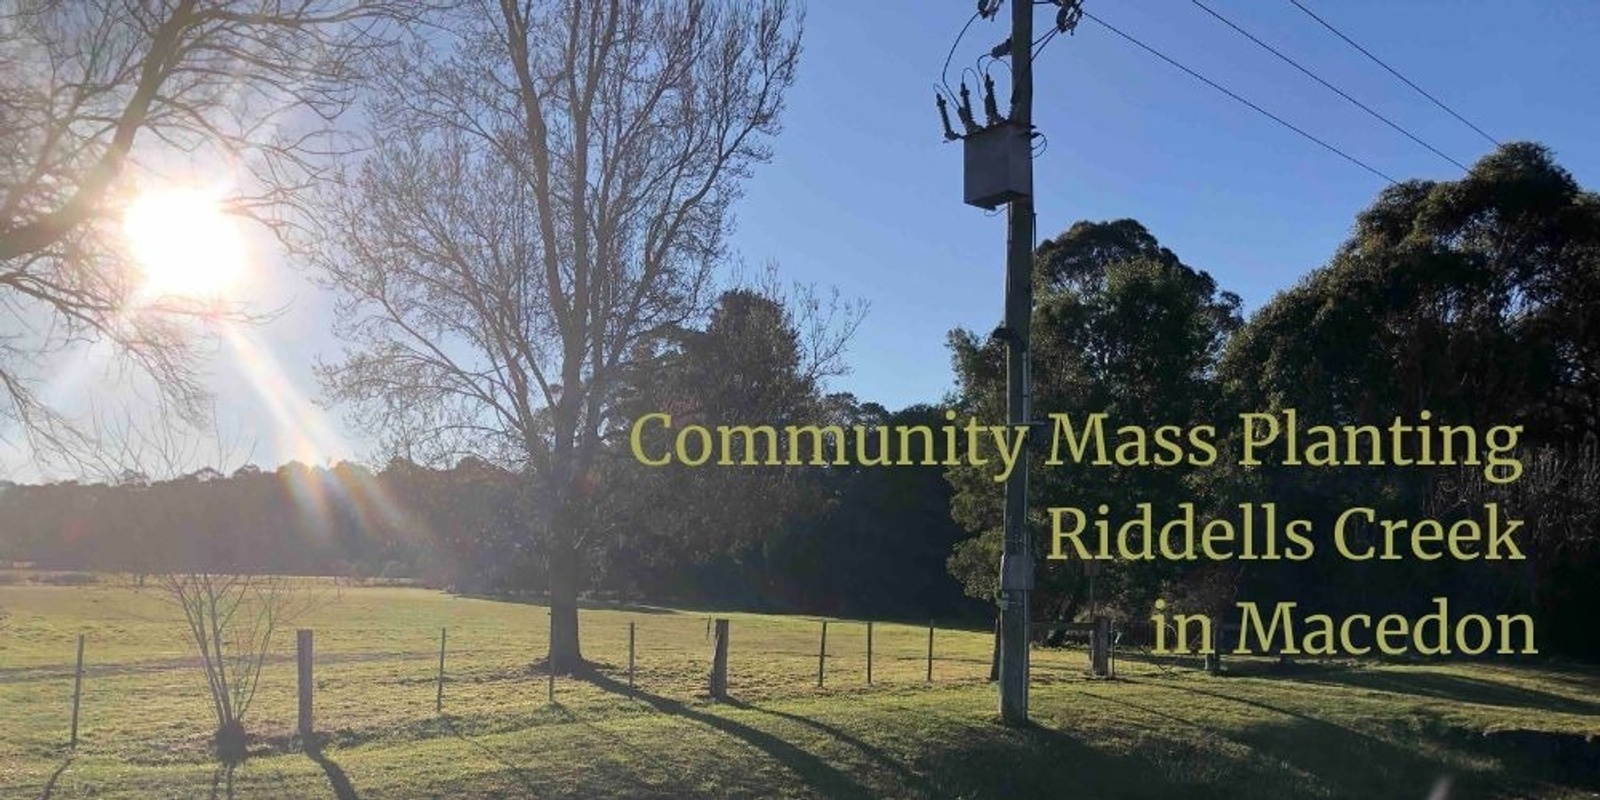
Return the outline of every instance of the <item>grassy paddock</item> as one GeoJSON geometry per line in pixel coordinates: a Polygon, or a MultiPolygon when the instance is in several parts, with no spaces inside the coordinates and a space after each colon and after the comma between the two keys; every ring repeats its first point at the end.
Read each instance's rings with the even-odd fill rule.
{"type": "Polygon", "coordinates": [[[549,612],[542,606],[461,598],[421,589],[321,587],[321,602],[299,625],[316,630],[316,723],[329,742],[312,758],[295,738],[294,635],[281,631],[249,719],[255,757],[232,774],[216,772],[207,750],[211,722],[201,674],[181,637],[183,628],[155,590],[110,585],[0,587],[0,797],[196,797],[231,787],[239,797],[775,796],[1422,797],[1446,774],[1466,796],[1593,797],[1600,766],[1586,761],[1581,736],[1600,734],[1600,674],[1591,669],[1464,664],[1417,666],[1331,665],[1271,676],[1249,661],[1221,679],[1123,659],[1117,681],[1088,680],[1082,651],[1034,651],[1036,728],[1018,731],[994,724],[994,691],[986,682],[991,641],[984,633],[938,630],[933,684],[926,680],[926,627],[875,625],[873,687],[865,684],[865,625],[830,621],[825,688],[816,688],[819,619],[731,613],[729,689],[736,702],[714,705],[704,698],[710,650],[705,614],[650,608],[587,609],[582,616],[585,655],[601,665],[593,680],[557,679],[555,706],[546,701],[547,679],[529,668],[545,648],[549,612]],[[77,634],[88,635],[79,750],[67,750],[77,634]],[[439,628],[449,629],[443,718],[434,713],[439,628]],[[637,697],[626,696],[627,630],[637,629],[637,697]]]}

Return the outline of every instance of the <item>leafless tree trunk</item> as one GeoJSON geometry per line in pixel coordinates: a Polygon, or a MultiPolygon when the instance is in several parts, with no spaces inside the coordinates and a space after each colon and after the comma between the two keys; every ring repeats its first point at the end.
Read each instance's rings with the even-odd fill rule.
{"type": "Polygon", "coordinates": [[[305,241],[307,253],[340,296],[340,333],[352,345],[348,358],[322,370],[329,392],[396,450],[439,465],[474,454],[524,475],[529,541],[546,560],[551,578],[551,668],[567,671],[581,664],[576,601],[596,527],[584,523],[594,491],[596,461],[611,426],[620,382],[649,353],[657,336],[704,312],[714,269],[725,259],[730,206],[753,165],[766,161],[799,54],[800,17],[784,0],[756,4],[700,0],[476,0],[438,18],[440,30],[372,71],[371,151],[347,172],[348,185],[326,193],[318,216],[324,226],[305,241]]]}

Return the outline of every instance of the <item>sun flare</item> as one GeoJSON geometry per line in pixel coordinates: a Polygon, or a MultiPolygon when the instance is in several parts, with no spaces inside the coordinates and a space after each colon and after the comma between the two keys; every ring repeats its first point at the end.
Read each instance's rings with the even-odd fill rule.
{"type": "Polygon", "coordinates": [[[235,220],[225,212],[217,196],[202,190],[189,188],[172,188],[144,192],[127,207],[123,220],[123,232],[130,250],[142,273],[142,293],[149,297],[172,296],[210,298],[226,295],[233,289],[245,270],[246,255],[244,242],[235,220]]]}

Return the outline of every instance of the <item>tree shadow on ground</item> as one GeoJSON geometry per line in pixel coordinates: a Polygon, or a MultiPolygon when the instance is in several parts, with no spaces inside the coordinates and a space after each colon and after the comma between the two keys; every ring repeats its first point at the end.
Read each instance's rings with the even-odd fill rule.
{"type": "Polygon", "coordinates": [[[523,789],[528,797],[537,797],[541,795],[541,791],[529,773],[513,761],[502,751],[492,748],[473,738],[468,737],[457,725],[453,719],[447,716],[443,720],[443,727],[458,739],[482,753],[506,769],[523,789]]]}
{"type": "Polygon", "coordinates": [[[1238,787],[1219,786],[1174,777],[1172,768],[1149,756],[1119,753],[1091,746],[1080,738],[1056,729],[1036,724],[1008,728],[997,721],[973,731],[978,735],[966,737],[918,760],[938,787],[935,796],[998,798],[1031,797],[1136,798],[1239,798],[1238,787]]]}
{"type": "Polygon", "coordinates": [[[41,796],[41,800],[50,800],[55,790],[56,785],[63,774],[68,768],[72,764],[75,754],[69,754],[55,771],[51,775],[43,789],[41,796]]]}
{"type": "Polygon", "coordinates": [[[314,734],[306,738],[304,745],[304,751],[308,758],[318,765],[324,772],[338,800],[359,800],[359,797],[341,766],[327,756],[324,751],[324,738],[320,735],[314,734]]]}
{"type": "MultiPolygon", "coordinates": [[[[583,676],[602,690],[633,698],[661,712],[693,720],[752,744],[794,772],[815,793],[830,798],[877,797],[894,787],[893,794],[917,797],[999,798],[1072,796],[1132,798],[1194,797],[1193,786],[1168,781],[1152,761],[1095,749],[1060,731],[1034,725],[1013,728],[994,723],[976,723],[971,731],[914,756],[889,752],[840,727],[797,714],[728,699],[723,705],[803,725],[860,754],[883,775],[870,787],[811,752],[772,733],[697,708],[691,704],[639,691],[599,673],[583,676]]],[[[1228,797],[1231,793],[1218,790],[1215,797],[1228,797]]]]}
{"type": "Polygon", "coordinates": [[[893,773],[900,786],[914,789],[925,794],[936,794],[937,790],[933,783],[884,751],[837,727],[796,714],[734,702],[735,706],[795,722],[811,728],[851,746],[865,755],[873,762],[893,773]]]}
{"type": "Polygon", "coordinates": [[[228,800],[234,800],[234,776],[236,765],[232,764],[220,764],[214,772],[211,785],[210,800],[217,800],[222,797],[228,800]]]}
{"type": "MultiPolygon", "coordinates": [[[[493,747],[476,738],[469,737],[459,726],[456,719],[448,716],[441,719],[441,727],[459,740],[486,756],[508,772],[520,788],[515,797],[541,797],[555,794],[562,796],[560,788],[553,786],[541,786],[532,774],[513,760],[513,756],[527,757],[526,753],[518,753],[493,747]]],[[[597,760],[583,766],[589,781],[611,788],[590,796],[686,796],[685,792],[665,794],[641,780],[637,768],[633,763],[597,760]],[[631,788],[626,790],[615,788],[623,784],[631,784],[631,788]]],[[[599,731],[594,724],[584,720],[558,702],[549,706],[565,722],[577,724],[599,731]]],[[[656,757],[640,748],[632,747],[621,742],[612,734],[601,731],[605,735],[611,737],[609,743],[627,747],[637,756],[648,761],[656,757]]]]}
{"type": "MultiPolygon", "coordinates": [[[[1246,747],[1270,763],[1278,763],[1314,777],[1339,796],[1362,797],[1394,796],[1425,797],[1442,778],[1453,782],[1457,796],[1477,796],[1481,793],[1521,788],[1525,781],[1489,765],[1474,771],[1463,766],[1467,754],[1458,752],[1453,760],[1447,742],[1423,738],[1417,731],[1400,732],[1399,739],[1389,739],[1295,709],[1228,692],[1172,683],[1172,689],[1244,705],[1280,716],[1282,720],[1267,720],[1226,731],[1197,722],[1189,723],[1246,747]]],[[[1153,713],[1162,713],[1118,699],[1114,701],[1153,713]]]]}
{"type": "Polygon", "coordinates": [[[1467,703],[1588,715],[1600,714],[1600,703],[1559,694],[1494,681],[1423,670],[1387,669],[1348,669],[1336,671],[1331,670],[1308,675],[1294,675],[1287,678],[1312,683],[1344,686],[1467,703]]]}
{"type": "Polygon", "coordinates": [[[598,672],[590,671],[579,676],[601,689],[642,702],[659,712],[696,722],[738,739],[764,752],[794,773],[811,788],[829,798],[874,798],[877,793],[859,783],[851,776],[804,749],[775,735],[728,718],[700,710],[687,703],[638,690],[598,672]]]}

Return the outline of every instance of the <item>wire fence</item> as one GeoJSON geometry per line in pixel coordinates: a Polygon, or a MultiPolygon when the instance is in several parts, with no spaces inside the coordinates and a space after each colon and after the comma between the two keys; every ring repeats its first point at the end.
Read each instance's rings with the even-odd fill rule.
{"type": "MultiPolygon", "coordinates": [[[[752,703],[867,693],[933,692],[984,686],[993,677],[994,630],[874,620],[687,611],[622,604],[593,604],[579,612],[584,670],[553,676],[545,667],[551,614],[543,603],[449,595],[411,588],[366,587],[347,591],[313,582],[303,588],[321,593],[309,612],[273,635],[244,724],[258,752],[288,751],[303,745],[303,727],[335,743],[434,737],[456,731],[491,733],[564,720],[649,711],[667,704],[752,703]],[[728,620],[718,672],[718,618],[728,620]],[[303,634],[308,657],[299,654],[303,634]]],[[[161,591],[119,581],[86,586],[18,585],[3,590],[8,617],[0,621],[0,703],[8,720],[0,729],[0,761],[72,747],[142,764],[205,760],[216,725],[205,673],[183,620],[161,591]]],[[[1154,653],[1148,623],[1133,622],[1115,629],[1109,668],[1095,675],[1084,624],[1039,623],[1029,657],[1035,684],[1164,675],[1202,667],[1202,659],[1154,653]]]]}
{"type": "MultiPolygon", "coordinates": [[[[259,742],[289,748],[301,731],[313,729],[336,740],[357,741],[424,731],[440,719],[484,729],[511,728],[551,709],[611,714],[623,702],[713,702],[717,644],[715,617],[675,613],[628,615],[610,611],[606,618],[583,620],[585,670],[556,676],[543,666],[543,637],[516,637],[478,625],[440,626],[424,639],[415,628],[394,632],[336,625],[278,633],[266,657],[247,726],[259,742]]],[[[127,738],[166,755],[201,749],[208,745],[210,702],[199,659],[164,649],[156,659],[114,640],[98,651],[94,632],[60,643],[60,660],[13,668],[0,664],[0,695],[19,719],[2,738],[24,748],[65,744],[127,748],[127,738]]],[[[936,688],[984,683],[991,678],[992,633],[898,623],[729,615],[721,681],[723,699],[748,703],[804,695],[936,688]]],[[[1063,648],[1036,647],[1030,657],[1034,682],[1087,678],[1087,650],[1068,641],[1063,648]]]]}

